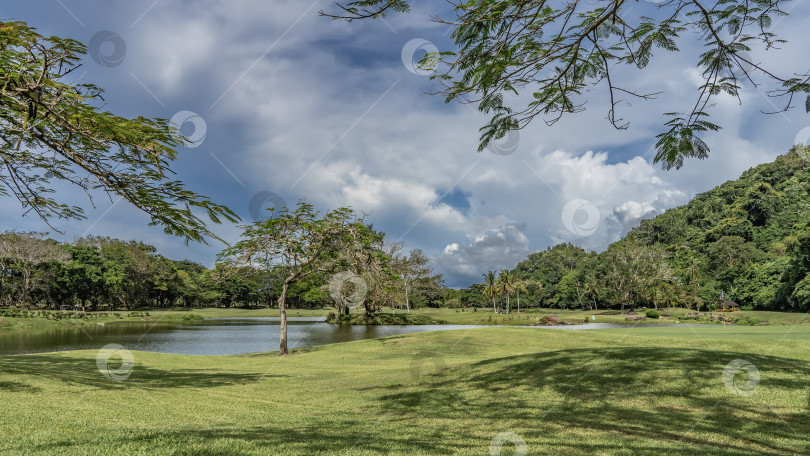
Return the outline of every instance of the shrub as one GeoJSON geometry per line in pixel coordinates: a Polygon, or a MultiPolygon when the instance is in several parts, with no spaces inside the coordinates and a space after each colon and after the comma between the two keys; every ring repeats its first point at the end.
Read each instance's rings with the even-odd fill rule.
{"type": "Polygon", "coordinates": [[[553,314],[549,314],[551,315],[546,315],[539,319],[540,324],[547,325],[554,325],[558,324],[558,317],[553,314]]]}
{"type": "Polygon", "coordinates": [[[645,319],[645,317],[643,316],[638,315],[634,315],[632,316],[627,316],[626,319],[628,321],[640,321],[645,319]]]}
{"type": "Polygon", "coordinates": [[[660,316],[659,312],[655,311],[657,310],[650,309],[648,310],[647,310],[645,314],[647,318],[656,319],[658,319],[660,316]]]}

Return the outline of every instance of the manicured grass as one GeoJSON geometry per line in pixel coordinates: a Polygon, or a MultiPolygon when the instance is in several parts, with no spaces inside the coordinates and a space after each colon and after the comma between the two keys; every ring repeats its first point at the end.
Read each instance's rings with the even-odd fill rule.
{"type": "MultiPolygon", "coordinates": [[[[810,449],[810,327],[804,326],[655,328],[582,331],[530,328],[490,328],[422,333],[303,349],[283,358],[266,354],[214,357],[202,357],[133,352],[135,363],[129,379],[118,382],[104,377],[96,367],[96,350],[0,357],[0,386],[2,393],[0,453],[57,455],[156,454],[177,455],[330,454],[353,455],[390,454],[490,454],[490,442],[502,432],[525,440],[529,454],[712,455],[771,454],[806,454],[810,449]],[[736,358],[748,361],[760,371],[760,382],[750,395],[739,395],[724,386],[723,368],[736,358]]],[[[746,382],[745,376],[737,376],[738,385],[746,382]]]]}
{"type": "MultiPolygon", "coordinates": [[[[639,315],[644,316],[645,311],[640,309],[633,313],[628,308],[623,316],[618,310],[572,310],[545,308],[536,308],[522,309],[519,315],[513,307],[510,314],[494,314],[491,308],[479,309],[473,313],[470,307],[462,310],[452,309],[420,309],[412,310],[411,314],[425,316],[439,320],[443,320],[451,324],[497,325],[518,326],[536,324],[542,316],[552,314],[557,315],[560,321],[572,323],[584,323],[586,318],[589,323],[627,323],[626,316],[631,315],[639,315]]],[[[766,311],[738,311],[725,313],[714,312],[714,315],[722,315],[729,318],[750,317],[776,324],[792,325],[797,324],[810,324],[810,314],[766,311]]],[[[645,319],[649,323],[696,323],[681,318],[687,314],[696,312],[694,310],[679,308],[667,308],[659,310],[663,317],[659,319],[645,319]]],[[[404,313],[404,311],[397,309],[395,313],[404,313]]]]}

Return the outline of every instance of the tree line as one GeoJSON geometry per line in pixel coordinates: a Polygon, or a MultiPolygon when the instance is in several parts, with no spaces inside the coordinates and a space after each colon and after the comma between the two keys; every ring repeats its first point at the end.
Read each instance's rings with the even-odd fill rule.
{"type": "MultiPolygon", "coordinates": [[[[124,241],[108,237],[86,236],[69,243],[61,243],[47,237],[47,233],[10,231],[0,234],[0,304],[5,307],[95,310],[131,310],[139,308],[257,307],[274,306],[282,292],[285,269],[277,264],[267,268],[254,267],[242,268],[236,274],[230,265],[219,263],[210,268],[188,260],[174,260],[161,255],[155,247],[138,241],[124,241]]],[[[389,245],[389,250],[396,273],[384,296],[370,296],[366,308],[372,312],[384,304],[405,309],[441,305],[443,284],[441,276],[434,274],[428,264],[428,259],[420,249],[404,253],[402,243],[389,245]]],[[[319,273],[288,287],[286,305],[293,308],[338,307],[329,291],[329,274],[319,273]]]]}
{"type": "Polygon", "coordinates": [[[720,302],[720,298],[732,300],[746,310],[810,311],[810,204],[806,196],[810,190],[810,148],[797,146],[773,162],[752,168],[736,180],[727,182],[710,191],[699,195],[685,206],[671,209],[652,219],[644,220],[624,238],[610,246],[602,253],[589,252],[570,244],[561,244],[533,254],[510,271],[485,273],[483,282],[458,292],[450,303],[473,302],[481,306],[495,300],[508,312],[508,298],[521,290],[532,305],[565,308],[609,308],[677,306],[712,311],[720,302]]]}

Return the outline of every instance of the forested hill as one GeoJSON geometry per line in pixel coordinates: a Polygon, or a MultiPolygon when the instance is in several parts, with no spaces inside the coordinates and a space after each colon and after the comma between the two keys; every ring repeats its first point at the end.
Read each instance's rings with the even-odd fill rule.
{"type": "Polygon", "coordinates": [[[810,198],[810,148],[796,147],[774,161],[748,170],[739,179],[727,182],[696,197],[687,205],[669,210],[655,218],[643,221],[624,238],[597,256],[565,243],[534,254],[513,270],[520,279],[543,287],[542,299],[551,305],[567,306],[602,305],[610,306],[675,304],[693,307],[711,308],[717,304],[721,294],[747,308],[803,311],[810,310],[810,198]]]}

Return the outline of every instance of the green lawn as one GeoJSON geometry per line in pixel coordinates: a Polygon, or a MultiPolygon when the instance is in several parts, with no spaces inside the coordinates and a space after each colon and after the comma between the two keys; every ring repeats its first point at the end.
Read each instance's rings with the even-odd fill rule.
{"type": "MultiPolygon", "coordinates": [[[[334,454],[352,455],[375,454],[490,454],[492,439],[517,437],[526,442],[528,454],[670,454],[674,455],[807,454],[810,448],[810,326],[772,326],[766,327],[636,328],[590,331],[568,331],[532,328],[488,328],[422,333],[305,349],[283,358],[265,354],[217,357],[202,357],[133,352],[135,364],[127,381],[113,381],[103,376],[96,366],[96,350],[0,357],[0,387],[2,404],[0,446],[1,454],[165,454],[169,455],[334,454]],[[759,384],[743,396],[724,386],[723,370],[734,359],[746,360],[760,370],[759,384]]],[[[746,392],[746,375],[733,377],[738,391],[746,392]]],[[[500,454],[513,454],[510,446],[500,454]]]]}

